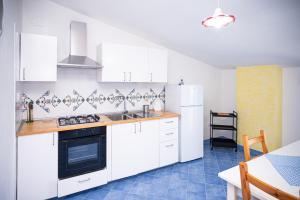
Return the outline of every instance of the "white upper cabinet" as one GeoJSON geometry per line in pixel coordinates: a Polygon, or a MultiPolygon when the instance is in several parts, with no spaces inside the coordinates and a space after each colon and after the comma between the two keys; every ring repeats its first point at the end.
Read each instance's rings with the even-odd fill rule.
{"type": "Polygon", "coordinates": [[[167,52],[163,50],[155,49],[151,49],[144,47],[134,46],[115,44],[104,43],[98,47],[98,62],[103,66],[102,70],[98,70],[98,81],[109,82],[166,82],[167,68],[167,52]]]}
{"type": "Polygon", "coordinates": [[[52,36],[40,35],[33,34],[21,33],[21,44],[20,48],[21,52],[20,57],[20,81],[57,81],[57,38],[52,36]]]}
{"type": "Polygon", "coordinates": [[[143,47],[128,46],[127,57],[128,55],[129,65],[129,82],[147,82],[147,75],[148,77],[147,70],[147,49],[143,47]]]}
{"type": "Polygon", "coordinates": [[[148,51],[148,65],[149,81],[152,82],[167,82],[167,74],[168,58],[168,54],[166,50],[157,49],[151,48],[149,48],[148,51]]]}
{"type": "Polygon", "coordinates": [[[126,74],[129,69],[129,64],[127,56],[127,51],[126,46],[122,45],[112,44],[103,44],[98,47],[98,62],[102,64],[103,67],[102,70],[98,70],[99,74],[98,77],[98,81],[109,82],[125,82],[130,79],[129,78],[129,74],[126,74]]]}

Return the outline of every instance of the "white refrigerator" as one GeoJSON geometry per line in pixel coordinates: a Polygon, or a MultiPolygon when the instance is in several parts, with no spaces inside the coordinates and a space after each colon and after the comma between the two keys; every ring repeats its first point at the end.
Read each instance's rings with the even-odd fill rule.
{"type": "Polygon", "coordinates": [[[203,90],[202,86],[198,85],[166,85],[166,110],[169,111],[175,112],[180,114],[179,127],[179,158],[180,162],[184,162],[204,157],[203,156],[203,90]]]}

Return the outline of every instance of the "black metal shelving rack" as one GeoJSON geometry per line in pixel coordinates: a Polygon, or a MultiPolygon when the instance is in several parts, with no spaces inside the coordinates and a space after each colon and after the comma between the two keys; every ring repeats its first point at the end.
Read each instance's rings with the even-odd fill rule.
{"type": "Polygon", "coordinates": [[[237,127],[238,113],[234,111],[231,113],[219,113],[211,111],[210,112],[210,140],[211,150],[213,150],[213,147],[224,147],[235,148],[235,151],[237,151],[237,127]],[[219,137],[214,137],[214,130],[220,130],[231,131],[232,135],[232,137],[231,138],[219,137]],[[226,124],[228,125],[220,124],[214,124],[214,118],[215,118],[218,117],[232,118],[232,124],[226,124]]]}

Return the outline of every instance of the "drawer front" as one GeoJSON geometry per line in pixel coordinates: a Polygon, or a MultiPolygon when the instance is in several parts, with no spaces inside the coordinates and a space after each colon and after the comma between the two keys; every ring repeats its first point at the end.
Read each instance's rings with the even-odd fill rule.
{"type": "Polygon", "coordinates": [[[171,140],[178,140],[178,130],[176,129],[171,130],[173,129],[169,130],[161,130],[160,133],[160,142],[163,142],[171,140]]]}
{"type": "Polygon", "coordinates": [[[178,140],[171,140],[173,141],[162,142],[160,145],[160,167],[172,164],[178,162],[179,158],[178,151],[178,140]]]}
{"type": "Polygon", "coordinates": [[[161,131],[166,130],[170,130],[179,128],[178,127],[178,118],[168,118],[160,120],[160,129],[161,131]]]}
{"type": "Polygon", "coordinates": [[[106,184],[107,182],[107,172],[106,170],[102,170],[100,171],[94,172],[74,177],[58,181],[58,197],[66,196],[67,195],[81,191],[85,190],[102,185],[106,184]]]}

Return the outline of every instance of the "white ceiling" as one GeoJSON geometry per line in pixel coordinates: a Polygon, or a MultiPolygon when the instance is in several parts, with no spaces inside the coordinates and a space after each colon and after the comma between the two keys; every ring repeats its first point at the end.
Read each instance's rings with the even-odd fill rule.
{"type": "Polygon", "coordinates": [[[217,5],[217,0],[83,0],[51,0],[59,4],[127,31],[141,36],[217,67],[226,68],[232,68],[238,66],[252,65],[275,64],[286,66],[300,66],[300,0],[220,0],[220,6],[226,14],[234,14],[237,18],[235,24],[223,29],[209,29],[201,26],[201,21],[206,17],[212,14],[217,5]]]}

